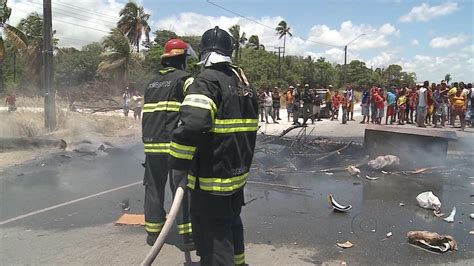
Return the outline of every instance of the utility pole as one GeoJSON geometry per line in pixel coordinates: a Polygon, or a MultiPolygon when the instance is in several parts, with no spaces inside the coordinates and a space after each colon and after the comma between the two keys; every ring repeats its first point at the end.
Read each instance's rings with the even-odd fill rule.
{"type": "Polygon", "coordinates": [[[56,125],[55,93],[53,86],[53,58],[52,13],[51,0],[43,0],[43,48],[42,52],[43,58],[43,82],[44,104],[45,126],[51,131],[55,129],[56,125]]]}
{"type": "Polygon", "coordinates": [[[361,37],[367,34],[364,33],[359,35],[344,46],[344,65],[343,80],[343,84],[341,85],[345,86],[346,81],[347,65],[347,49],[348,45],[349,45],[361,37]]]}
{"type": "Polygon", "coordinates": [[[274,47],[274,49],[278,51],[278,78],[280,78],[281,74],[281,54],[285,55],[284,54],[284,52],[283,47],[274,47]],[[283,49],[283,53],[282,51],[283,49]]]}

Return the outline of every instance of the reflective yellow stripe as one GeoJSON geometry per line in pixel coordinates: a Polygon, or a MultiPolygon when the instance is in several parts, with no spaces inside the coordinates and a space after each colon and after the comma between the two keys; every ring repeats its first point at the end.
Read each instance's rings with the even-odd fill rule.
{"type": "Polygon", "coordinates": [[[146,113],[159,111],[163,111],[178,112],[181,105],[181,103],[176,101],[159,101],[161,102],[153,103],[148,103],[144,104],[143,108],[143,112],[146,113]]]}
{"type": "Polygon", "coordinates": [[[160,75],[161,74],[165,74],[174,70],[176,69],[173,67],[166,67],[166,68],[159,70],[160,75]]]}
{"type": "Polygon", "coordinates": [[[187,187],[193,190],[195,189],[196,178],[193,176],[192,175],[188,175],[187,177],[188,181],[187,187]]]}
{"type": "Polygon", "coordinates": [[[212,120],[214,120],[215,114],[217,110],[217,106],[216,105],[212,99],[204,95],[200,94],[190,94],[185,97],[185,98],[182,104],[182,106],[190,106],[209,110],[210,111],[212,120]]]}
{"type": "MultiPolygon", "coordinates": [[[[211,178],[199,177],[199,186],[201,190],[213,192],[231,192],[239,189],[244,186],[247,180],[248,173],[246,173],[241,175],[230,178],[211,178]]],[[[196,177],[192,176],[193,175],[188,175],[188,187],[194,190],[196,181],[196,177]]]]}
{"type": "Polygon", "coordinates": [[[157,223],[145,222],[145,230],[148,232],[153,233],[157,233],[161,232],[162,228],[164,224],[164,222],[162,223],[157,223]]]}
{"type": "Polygon", "coordinates": [[[194,79],[195,78],[191,77],[187,79],[184,84],[183,89],[183,91],[185,94],[189,86],[193,83],[194,79]]]}
{"type": "Polygon", "coordinates": [[[170,144],[168,143],[144,143],[144,149],[145,153],[170,153],[170,144]]]}
{"type": "Polygon", "coordinates": [[[183,145],[173,142],[172,141],[170,148],[170,155],[174,157],[179,159],[192,160],[196,149],[196,147],[183,145]]]}
{"type": "Polygon", "coordinates": [[[178,234],[187,234],[192,233],[192,224],[190,223],[186,223],[188,224],[179,224],[177,225],[178,229],[178,234]]]}
{"type": "Polygon", "coordinates": [[[245,262],[245,253],[241,253],[243,254],[238,254],[234,255],[234,263],[237,265],[244,264],[245,262]]]}
{"type": "Polygon", "coordinates": [[[256,132],[258,129],[258,119],[215,119],[215,124],[213,129],[211,129],[211,132],[218,133],[224,133],[247,132],[256,132]]]}

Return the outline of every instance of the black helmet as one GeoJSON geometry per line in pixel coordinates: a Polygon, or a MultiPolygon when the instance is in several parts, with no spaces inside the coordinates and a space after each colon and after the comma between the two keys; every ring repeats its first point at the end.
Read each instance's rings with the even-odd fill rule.
{"type": "Polygon", "coordinates": [[[201,37],[200,48],[201,52],[200,53],[200,57],[205,54],[209,52],[217,52],[223,55],[227,56],[231,56],[234,49],[234,42],[232,37],[226,31],[221,29],[217,25],[215,28],[207,30],[201,37]]]}

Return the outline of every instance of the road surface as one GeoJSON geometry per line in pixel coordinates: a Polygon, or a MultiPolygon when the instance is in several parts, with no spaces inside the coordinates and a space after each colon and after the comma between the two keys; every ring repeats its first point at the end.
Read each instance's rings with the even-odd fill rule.
{"type": "MultiPolygon", "coordinates": [[[[297,191],[254,184],[246,185],[246,200],[251,202],[242,210],[245,229],[247,263],[251,265],[312,265],[317,264],[338,265],[342,263],[379,265],[392,264],[446,264],[472,265],[474,261],[474,236],[469,234],[473,227],[473,220],[469,218],[469,213],[473,212],[473,188],[474,176],[468,169],[443,173],[423,174],[412,176],[384,176],[379,173],[380,179],[373,181],[349,176],[346,172],[337,172],[332,175],[320,173],[284,173],[277,177],[258,176],[254,171],[249,179],[308,188],[297,191]],[[451,235],[458,241],[459,251],[442,254],[433,254],[408,244],[406,240],[406,233],[411,230],[426,230],[451,235]],[[418,207],[415,198],[419,193],[432,190],[441,199],[443,212],[449,212],[454,205],[458,208],[455,223],[448,223],[433,216],[432,212],[418,207]],[[339,202],[353,204],[353,209],[347,213],[336,213],[328,206],[327,196],[331,192],[339,202]],[[338,248],[335,243],[348,241],[354,242],[354,247],[347,249],[338,248]],[[393,236],[386,239],[387,232],[392,232],[393,236]]],[[[93,156],[70,152],[54,154],[49,157],[4,169],[0,173],[0,255],[2,265],[21,264],[89,264],[138,265],[150,249],[145,243],[145,234],[142,227],[113,225],[123,212],[120,204],[125,198],[130,200],[130,213],[143,213],[142,162],[144,158],[142,148],[138,139],[128,145],[109,154],[93,156]]],[[[157,260],[156,265],[191,265],[198,260],[196,255],[186,256],[175,246],[178,240],[175,228],[157,260]]],[[[354,130],[340,134],[360,138],[359,124],[353,123],[345,128],[354,130]]],[[[339,123],[326,121],[332,129],[323,130],[341,132],[339,123]]]]}

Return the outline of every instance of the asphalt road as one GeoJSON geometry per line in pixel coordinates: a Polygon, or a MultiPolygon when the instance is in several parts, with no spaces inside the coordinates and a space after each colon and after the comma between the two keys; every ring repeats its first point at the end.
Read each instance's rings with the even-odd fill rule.
{"type": "MultiPolygon", "coordinates": [[[[472,164],[454,171],[429,173],[412,176],[395,175],[386,177],[378,173],[367,173],[372,176],[379,175],[380,179],[373,181],[352,177],[345,172],[328,175],[321,173],[286,173],[275,176],[261,176],[255,173],[250,176],[250,180],[276,183],[308,188],[298,191],[249,183],[246,187],[246,200],[251,202],[243,209],[247,254],[247,262],[252,265],[305,265],[318,264],[341,265],[339,263],[380,265],[391,264],[440,264],[451,263],[471,266],[474,262],[474,235],[468,234],[473,228],[473,220],[468,217],[473,211],[473,185],[472,164]],[[459,251],[442,254],[434,254],[408,244],[406,240],[406,233],[411,230],[426,230],[451,235],[458,241],[459,251]],[[457,207],[456,221],[451,224],[433,216],[432,212],[418,207],[415,198],[419,193],[432,190],[441,199],[443,212],[449,212],[453,206],[457,207]],[[347,213],[334,213],[327,203],[327,196],[331,192],[339,202],[353,204],[353,209],[347,213]],[[335,244],[348,240],[355,244],[351,249],[339,249],[335,244]],[[393,232],[393,237],[386,238],[387,232],[393,232]]],[[[142,146],[137,143],[123,149],[97,156],[68,153],[55,154],[40,161],[32,161],[5,169],[0,174],[0,265],[23,264],[91,264],[138,265],[149,249],[145,244],[144,228],[131,226],[115,226],[114,223],[122,213],[120,204],[125,198],[130,200],[130,213],[143,213],[142,160],[142,146]]],[[[197,260],[196,255],[186,256],[176,248],[177,239],[175,230],[157,260],[157,265],[182,265],[197,260]]],[[[310,165],[302,163],[296,166],[300,168],[310,165]]],[[[340,162],[343,167],[344,162],[341,157],[340,162]]]]}

